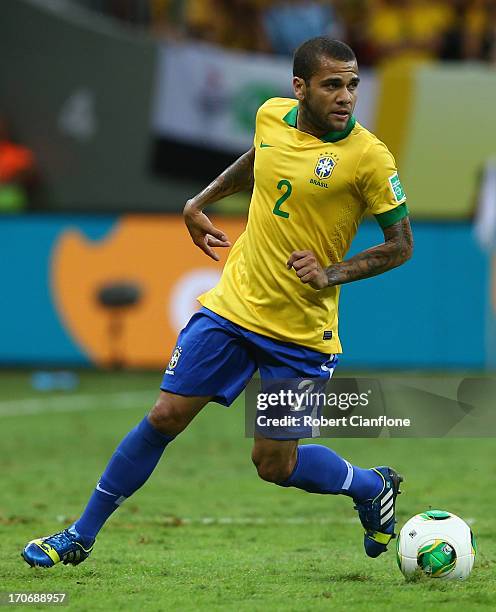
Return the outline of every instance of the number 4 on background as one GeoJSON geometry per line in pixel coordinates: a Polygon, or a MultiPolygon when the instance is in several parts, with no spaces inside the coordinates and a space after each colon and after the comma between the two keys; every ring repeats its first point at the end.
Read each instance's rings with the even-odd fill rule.
{"type": "Polygon", "coordinates": [[[280,209],[282,205],[291,195],[292,191],[292,186],[289,180],[283,179],[278,182],[277,189],[281,191],[285,188],[286,189],[283,194],[276,202],[273,211],[274,214],[284,218],[289,218],[289,213],[280,209]]]}

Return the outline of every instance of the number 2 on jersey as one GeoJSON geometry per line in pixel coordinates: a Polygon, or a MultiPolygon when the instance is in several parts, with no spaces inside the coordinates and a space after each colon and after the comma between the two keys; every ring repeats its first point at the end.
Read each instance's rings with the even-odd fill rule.
{"type": "Polygon", "coordinates": [[[291,195],[292,191],[292,186],[289,180],[283,179],[278,182],[277,189],[281,191],[285,188],[286,189],[283,194],[276,202],[273,211],[274,214],[284,218],[289,218],[289,213],[280,209],[282,205],[291,195]]]}

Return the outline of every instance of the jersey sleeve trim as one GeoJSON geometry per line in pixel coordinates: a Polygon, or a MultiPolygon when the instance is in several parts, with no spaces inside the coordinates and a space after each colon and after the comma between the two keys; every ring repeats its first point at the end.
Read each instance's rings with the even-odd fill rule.
{"type": "Polygon", "coordinates": [[[380,226],[384,229],[390,226],[399,221],[410,214],[406,203],[403,203],[391,210],[381,213],[374,215],[380,226]]]}

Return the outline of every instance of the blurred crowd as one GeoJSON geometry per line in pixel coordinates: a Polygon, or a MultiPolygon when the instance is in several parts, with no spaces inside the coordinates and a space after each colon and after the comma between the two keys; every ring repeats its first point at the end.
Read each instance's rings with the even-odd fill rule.
{"type": "Polygon", "coordinates": [[[208,41],[229,48],[284,55],[289,55],[303,41],[314,36],[328,34],[347,41],[355,50],[362,65],[373,65],[405,58],[496,62],[496,0],[74,0],[92,9],[126,22],[145,26],[158,36],[189,37],[208,41]]]}
{"type": "Polygon", "coordinates": [[[24,144],[16,142],[12,135],[11,127],[5,115],[0,112],[0,214],[7,212],[19,212],[31,203],[37,187],[37,171],[33,152],[24,144]]]}

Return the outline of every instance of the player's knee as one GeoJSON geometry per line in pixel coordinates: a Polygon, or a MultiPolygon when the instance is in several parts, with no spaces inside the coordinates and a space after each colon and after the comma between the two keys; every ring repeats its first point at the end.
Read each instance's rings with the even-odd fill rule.
{"type": "Polygon", "coordinates": [[[159,431],[165,434],[176,435],[182,431],[187,425],[189,421],[181,408],[175,405],[171,398],[166,396],[160,396],[153,407],[148,416],[150,423],[159,431]]]}
{"type": "Polygon", "coordinates": [[[260,478],[268,482],[277,483],[275,484],[281,483],[288,479],[292,471],[292,466],[290,458],[279,455],[263,454],[259,453],[254,450],[252,454],[252,460],[256,468],[260,478]]]}

